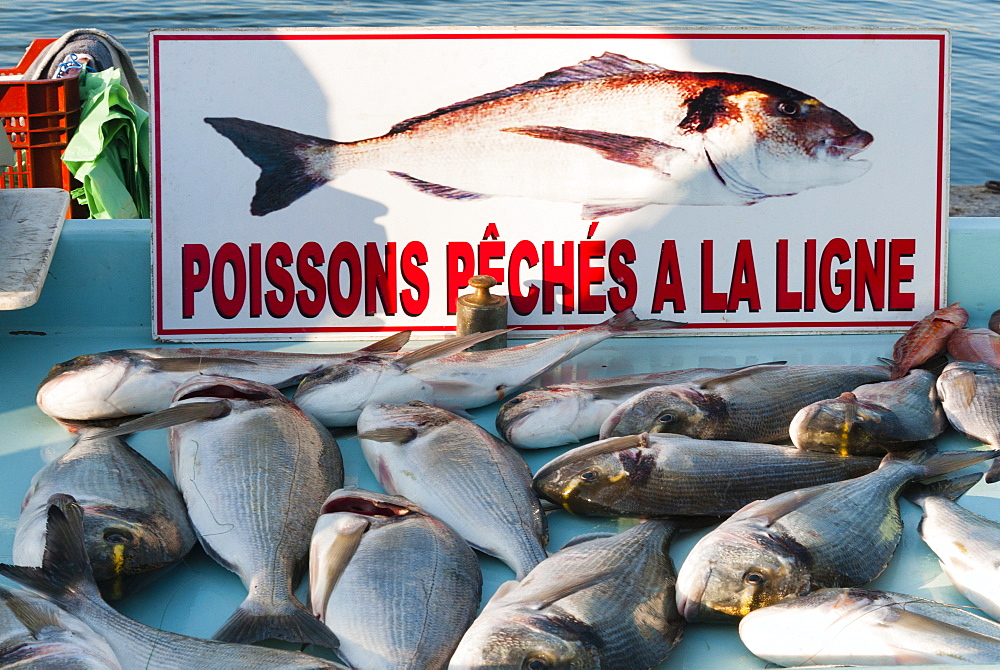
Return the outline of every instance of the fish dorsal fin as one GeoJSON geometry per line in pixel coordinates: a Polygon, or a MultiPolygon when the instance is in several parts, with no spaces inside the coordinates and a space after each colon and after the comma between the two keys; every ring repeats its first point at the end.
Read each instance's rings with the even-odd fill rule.
{"type": "Polygon", "coordinates": [[[605,159],[661,173],[669,177],[668,166],[671,159],[685,153],[683,149],[646,137],[625,135],[603,131],[578,129],[556,126],[527,126],[502,129],[506,132],[511,132],[539,139],[579,145],[596,151],[605,159]]]}
{"type": "Polygon", "coordinates": [[[247,365],[254,366],[258,364],[252,360],[229,357],[219,357],[193,356],[192,357],[164,358],[156,358],[151,360],[153,366],[164,372],[200,372],[206,368],[217,366],[238,365],[247,365]]]}
{"type": "Polygon", "coordinates": [[[777,367],[781,367],[781,364],[769,364],[764,364],[756,365],[740,369],[733,372],[717,376],[699,379],[694,382],[701,391],[710,390],[714,387],[719,385],[740,379],[747,378],[772,370],[777,367]]]}
{"type": "Polygon", "coordinates": [[[787,514],[813,499],[827,492],[829,486],[821,485],[808,488],[790,491],[765,500],[755,501],[745,506],[730,517],[729,521],[739,521],[754,518],[761,518],[765,520],[765,526],[770,526],[787,514]]]}
{"type": "Polygon", "coordinates": [[[0,599],[13,615],[30,633],[37,640],[44,628],[63,628],[62,624],[58,617],[58,609],[54,607],[50,609],[43,609],[34,605],[29,601],[4,588],[0,587],[0,599]]]}
{"type": "Polygon", "coordinates": [[[417,434],[417,429],[410,427],[384,427],[362,432],[357,435],[355,439],[364,440],[369,440],[380,442],[404,444],[416,438],[417,434]]]}
{"type": "Polygon", "coordinates": [[[617,533],[609,532],[593,532],[579,535],[573,538],[563,545],[562,549],[564,549],[588,542],[592,540],[605,539],[610,537],[614,537],[617,533]]]}
{"type": "Polygon", "coordinates": [[[401,369],[405,369],[420,362],[432,359],[444,357],[464,350],[479,343],[493,338],[504,333],[511,332],[512,328],[473,333],[467,335],[459,336],[429,345],[403,355],[394,360],[394,364],[401,369]]]}
{"type": "Polygon", "coordinates": [[[90,438],[102,438],[132,434],[137,432],[162,429],[194,421],[208,420],[225,416],[231,409],[229,403],[224,400],[215,400],[211,401],[203,401],[187,402],[172,406],[140,417],[115,427],[92,434],[90,438]]]}
{"type": "Polygon", "coordinates": [[[412,331],[408,330],[404,330],[375,342],[357,351],[370,354],[387,353],[395,353],[410,340],[412,331]]]}
{"type": "Polygon", "coordinates": [[[575,83],[615,76],[645,72],[664,72],[669,71],[659,66],[634,60],[618,54],[606,52],[603,55],[552,71],[535,80],[522,83],[500,90],[481,95],[443,107],[431,112],[402,121],[390,129],[389,135],[404,132],[423,122],[459,110],[524,93],[558,87],[575,83]]]}

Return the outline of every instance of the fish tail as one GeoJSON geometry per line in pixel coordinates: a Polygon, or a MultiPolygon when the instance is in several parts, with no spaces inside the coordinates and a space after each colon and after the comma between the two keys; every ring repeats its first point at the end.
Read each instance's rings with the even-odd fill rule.
{"type": "Polygon", "coordinates": [[[214,635],[212,639],[228,642],[250,644],[263,640],[274,639],[303,644],[312,644],[331,649],[338,649],[339,641],[335,634],[323,623],[313,616],[311,612],[301,603],[293,598],[280,603],[264,603],[251,597],[247,598],[214,635]]]}
{"type": "Polygon", "coordinates": [[[682,322],[654,319],[639,319],[630,307],[604,322],[611,332],[615,334],[638,332],[658,331],[676,328],[687,324],[682,322]]]}
{"type": "Polygon", "coordinates": [[[233,143],[248,158],[261,168],[261,174],[256,183],[256,191],[251,203],[250,211],[253,216],[262,216],[281,209],[332,179],[329,154],[332,148],[340,144],[331,140],[303,134],[278,127],[238,118],[204,118],[205,122],[233,143]]]}
{"type": "Polygon", "coordinates": [[[922,507],[925,500],[931,497],[944,497],[950,500],[955,501],[975,485],[982,477],[982,473],[976,473],[939,481],[927,484],[915,483],[909,486],[904,492],[904,497],[911,502],[922,507]]]}
{"type": "Polygon", "coordinates": [[[0,574],[9,578],[41,594],[68,610],[73,610],[72,603],[81,599],[100,600],[100,594],[94,578],[85,546],[81,509],[73,497],[65,494],[57,494],[50,497],[48,503],[45,548],[41,567],[16,566],[0,564],[0,574]]]}

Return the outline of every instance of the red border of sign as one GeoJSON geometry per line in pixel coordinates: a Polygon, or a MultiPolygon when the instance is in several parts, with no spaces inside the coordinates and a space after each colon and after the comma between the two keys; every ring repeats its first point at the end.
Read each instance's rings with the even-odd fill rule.
{"type": "MultiPolygon", "coordinates": [[[[561,33],[524,32],[504,33],[358,33],[335,34],[303,33],[192,35],[179,34],[161,35],[153,33],[151,37],[151,65],[154,72],[158,66],[160,41],[177,41],[277,40],[286,41],[319,40],[535,39],[698,39],[828,39],[851,40],[904,40],[937,41],[939,48],[938,94],[937,179],[938,194],[936,208],[934,307],[939,310],[942,306],[941,276],[943,253],[943,202],[945,107],[946,35],[929,34],[809,33],[741,33],[736,31],[721,33],[561,33]]],[[[398,331],[403,326],[345,327],[327,326],[317,327],[159,329],[163,322],[161,255],[162,246],[160,214],[157,207],[152,224],[156,243],[155,311],[154,332],[155,336],[344,333],[398,331]]],[[[881,327],[910,327],[917,322],[874,321],[836,322],[813,322],[721,323],[687,324],[683,329],[731,329],[881,327]]],[[[154,144],[155,148],[154,185],[156,200],[160,202],[160,125],[155,123],[154,144]]],[[[578,324],[563,326],[521,324],[518,329],[540,331],[578,330],[595,324],[578,324]]],[[[452,332],[455,326],[407,326],[406,329],[421,332],[452,332]]],[[[154,112],[159,119],[159,77],[153,80],[154,112]]]]}

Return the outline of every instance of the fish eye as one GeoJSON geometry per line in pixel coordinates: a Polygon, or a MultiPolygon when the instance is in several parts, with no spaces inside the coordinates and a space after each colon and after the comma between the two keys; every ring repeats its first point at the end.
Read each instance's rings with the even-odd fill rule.
{"type": "Polygon", "coordinates": [[[523,398],[519,396],[509,400],[507,404],[511,406],[521,403],[523,400],[523,398]]]}
{"type": "Polygon", "coordinates": [[[744,576],[744,581],[747,585],[754,586],[758,586],[764,583],[766,580],[765,576],[759,572],[755,571],[748,571],[744,576]]]}
{"type": "Polygon", "coordinates": [[[112,528],[106,530],[103,535],[104,540],[108,543],[113,545],[122,544],[130,544],[133,540],[132,534],[123,529],[112,528]]]}
{"type": "Polygon", "coordinates": [[[668,425],[675,422],[676,418],[672,413],[666,412],[657,417],[656,422],[663,425],[668,425]]]}
{"type": "Polygon", "coordinates": [[[539,657],[532,657],[527,659],[523,666],[527,670],[548,670],[551,666],[547,660],[539,657]]]}
{"type": "Polygon", "coordinates": [[[777,111],[784,116],[793,117],[798,115],[801,111],[801,106],[797,102],[789,100],[783,100],[778,103],[776,107],[777,111]]]}
{"type": "Polygon", "coordinates": [[[585,481],[589,482],[593,481],[597,479],[599,475],[598,471],[592,468],[582,472],[580,475],[580,478],[585,481]]]}

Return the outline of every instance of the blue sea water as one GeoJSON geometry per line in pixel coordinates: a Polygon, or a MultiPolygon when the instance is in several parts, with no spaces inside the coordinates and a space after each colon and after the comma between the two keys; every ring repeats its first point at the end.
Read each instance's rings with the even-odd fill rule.
{"type": "Polygon", "coordinates": [[[70,29],[85,27],[101,28],[124,42],[143,77],[147,74],[148,30],[158,28],[188,28],[495,25],[608,26],[707,26],[912,27],[949,29],[952,35],[951,182],[955,184],[977,184],[989,179],[1000,179],[1000,107],[995,100],[1000,87],[1000,0],[737,0],[638,2],[619,0],[518,0],[490,3],[468,0],[343,0],[307,2],[283,2],[279,0],[254,0],[243,2],[180,0],[137,1],[93,0],[86,2],[19,2],[11,0],[0,9],[0,67],[12,67],[34,37],[58,37],[70,29]]]}

